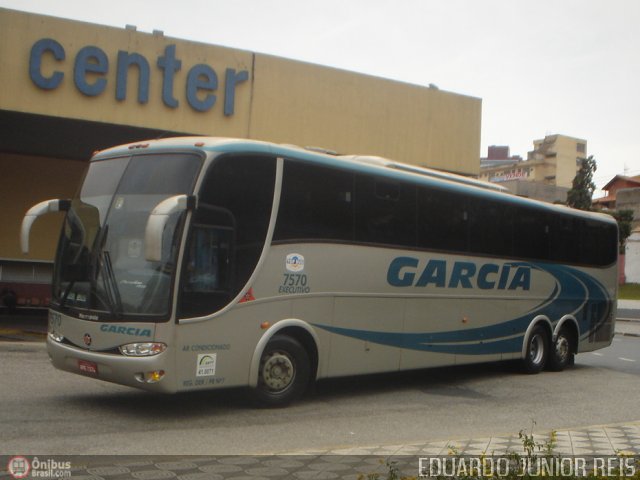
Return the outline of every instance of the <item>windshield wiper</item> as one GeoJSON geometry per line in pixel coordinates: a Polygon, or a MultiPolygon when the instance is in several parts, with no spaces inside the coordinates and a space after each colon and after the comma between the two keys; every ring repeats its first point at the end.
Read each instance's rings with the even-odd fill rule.
{"type": "MultiPolygon", "coordinates": [[[[88,260],[88,279],[90,282],[90,295],[98,300],[109,309],[112,316],[120,319],[122,312],[122,304],[120,295],[113,269],[109,251],[103,250],[108,234],[109,226],[105,225],[100,227],[94,239],[91,254],[88,260]],[[98,288],[97,283],[101,273],[103,274],[104,290],[107,296],[98,295],[98,288]]],[[[65,291],[63,296],[62,305],[76,281],[72,281],[65,291]]]]}
{"type": "Polygon", "coordinates": [[[71,280],[63,293],[59,303],[59,306],[61,309],[65,307],[67,299],[69,295],[71,290],[75,284],[76,280],[74,279],[75,280],[71,280]]]}
{"type": "MultiPolygon", "coordinates": [[[[79,243],[77,245],[77,251],[70,263],[71,266],[76,267],[81,257],[86,239],[86,230],[82,221],[72,206],[70,206],[65,217],[65,222],[68,222],[73,235],[74,227],[78,233],[79,232],[81,238],[79,243]]],[[[64,308],[70,293],[78,278],[74,278],[70,280],[68,285],[65,289],[59,303],[59,307],[64,308]]],[[[69,243],[71,243],[71,239],[69,239],[69,243]]]]}
{"type": "Polygon", "coordinates": [[[120,318],[122,314],[122,303],[120,294],[113,268],[109,250],[103,250],[108,235],[109,225],[105,224],[98,233],[95,240],[92,255],[91,264],[94,269],[92,290],[96,293],[97,289],[96,281],[99,275],[103,272],[104,286],[106,297],[106,302],[111,314],[116,318],[120,318]]]}
{"type": "Polygon", "coordinates": [[[121,297],[117,283],[117,280],[114,273],[109,251],[106,250],[102,252],[102,260],[105,282],[105,288],[107,295],[109,305],[112,315],[120,319],[122,315],[122,304],[121,297]]]}
{"type": "MultiPolygon", "coordinates": [[[[103,249],[108,233],[109,227],[106,225],[100,228],[94,240],[90,256],[87,261],[86,280],[89,280],[91,284],[90,290],[94,296],[98,294],[97,282],[101,273],[103,278],[104,291],[106,295],[102,296],[98,296],[102,304],[108,308],[112,316],[116,318],[121,318],[122,314],[122,302],[109,251],[103,249]]],[[[65,306],[68,298],[78,278],[74,278],[69,283],[65,289],[61,298],[60,303],[61,308],[65,306]]]]}

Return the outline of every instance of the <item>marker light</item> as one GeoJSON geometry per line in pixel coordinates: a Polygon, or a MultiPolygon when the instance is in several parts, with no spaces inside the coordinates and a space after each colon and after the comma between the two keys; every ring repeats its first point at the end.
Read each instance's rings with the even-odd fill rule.
{"type": "Polygon", "coordinates": [[[156,370],[158,371],[153,371],[141,373],[135,375],[136,380],[142,383],[156,383],[163,379],[165,374],[165,370],[156,370]]]}
{"type": "Polygon", "coordinates": [[[163,343],[151,342],[144,343],[135,343],[124,345],[118,348],[123,355],[136,357],[153,356],[159,354],[165,351],[167,347],[167,345],[163,343]]]}

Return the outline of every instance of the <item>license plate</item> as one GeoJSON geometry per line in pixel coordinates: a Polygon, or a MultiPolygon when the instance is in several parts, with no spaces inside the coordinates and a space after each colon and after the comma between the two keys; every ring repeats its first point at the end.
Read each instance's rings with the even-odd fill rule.
{"type": "Polygon", "coordinates": [[[96,363],[88,361],[82,360],[78,360],[78,367],[81,373],[92,376],[97,376],[98,374],[98,367],[96,363]]]}

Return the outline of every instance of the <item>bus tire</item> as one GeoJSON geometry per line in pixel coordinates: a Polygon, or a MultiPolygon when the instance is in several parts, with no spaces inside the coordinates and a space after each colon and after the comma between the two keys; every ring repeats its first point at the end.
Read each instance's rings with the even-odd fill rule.
{"type": "Polygon", "coordinates": [[[548,369],[552,371],[561,371],[566,367],[572,365],[574,360],[574,349],[573,336],[570,330],[565,326],[563,326],[557,336],[555,341],[552,346],[549,356],[548,365],[548,369]]]}
{"type": "Polygon", "coordinates": [[[267,345],[261,357],[258,375],[258,384],[255,390],[256,398],[261,405],[274,407],[285,406],[297,399],[304,393],[309,382],[310,372],[310,363],[308,354],[302,345],[295,339],[286,335],[274,335],[267,345]]]}
{"type": "Polygon", "coordinates": [[[542,325],[538,325],[533,328],[527,341],[526,352],[523,361],[523,368],[526,373],[531,374],[537,374],[545,367],[549,354],[549,335],[546,329],[542,325]]]}

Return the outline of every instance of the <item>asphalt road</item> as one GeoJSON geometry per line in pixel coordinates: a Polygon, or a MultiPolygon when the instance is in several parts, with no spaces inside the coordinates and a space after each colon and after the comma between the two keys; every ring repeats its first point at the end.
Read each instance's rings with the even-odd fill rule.
{"type": "Polygon", "coordinates": [[[578,356],[578,363],[581,365],[604,368],[619,372],[624,372],[636,375],[640,375],[640,338],[626,337],[618,335],[614,338],[614,342],[613,346],[594,352],[583,354],[578,356]]]}
{"type": "Polygon", "coordinates": [[[51,366],[42,343],[0,343],[0,423],[1,453],[76,454],[194,454],[205,455],[297,452],[340,447],[430,442],[442,439],[510,435],[533,426],[538,431],[574,428],[595,424],[638,421],[637,400],[640,396],[640,338],[617,336],[612,346],[595,354],[579,354],[575,367],[562,373],[545,372],[533,376],[521,374],[512,364],[497,364],[427,370],[416,372],[320,382],[316,392],[287,409],[254,409],[243,390],[158,396],[54,370],[51,366]]]}

